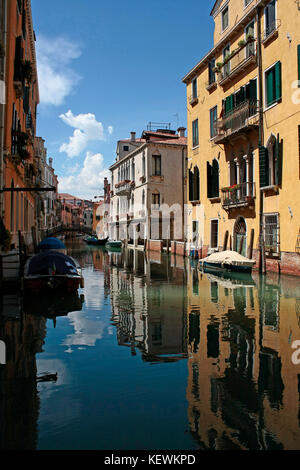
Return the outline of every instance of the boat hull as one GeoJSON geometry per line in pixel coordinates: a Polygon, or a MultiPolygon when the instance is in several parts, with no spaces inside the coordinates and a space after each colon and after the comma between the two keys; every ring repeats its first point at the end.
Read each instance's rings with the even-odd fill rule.
{"type": "Polygon", "coordinates": [[[214,263],[204,262],[201,264],[204,269],[205,270],[209,271],[220,272],[224,271],[238,273],[244,273],[251,274],[252,270],[252,266],[241,265],[237,265],[224,263],[214,263]]]}

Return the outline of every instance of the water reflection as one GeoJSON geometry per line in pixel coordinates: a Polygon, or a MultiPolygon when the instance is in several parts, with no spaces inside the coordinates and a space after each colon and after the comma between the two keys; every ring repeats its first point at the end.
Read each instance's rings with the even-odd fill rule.
{"type": "Polygon", "coordinates": [[[35,448],[39,445],[66,448],[69,441],[77,441],[77,448],[112,448],[131,447],[148,448],[149,442],[141,437],[142,430],[136,423],[140,406],[145,436],[156,436],[151,448],[248,449],[300,449],[300,414],[299,409],[300,375],[299,366],[292,363],[292,342],[300,338],[300,287],[298,279],[290,277],[228,276],[203,273],[195,262],[183,258],[134,250],[113,253],[94,247],[87,247],[77,242],[68,246],[68,252],[80,262],[85,280],[85,287],[73,296],[32,299],[22,299],[13,294],[2,296],[1,307],[0,337],[7,344],[7,364],[0,367],[1,390],[0,399],[0,445],[2,449],[35,448]],[[145,420],[144,414],[151,395],[152,409],[161,417],[160,428],[172,429],[172,433],[158,432],[156,420],[145,420]],[[59,373],[56,385],[39,383],[40,373],[59,373]],[[128,414],[139,433],[129,433],[121,426],[128,414]],[[170,406],[176,401],[176,415],[166,417],[166,395],[170,406]],[[56,329],[47,327],[47,320],[57,318],[56,329]],[[184,393],[177,395],[173,383],[183,385],[184,393]],[[157,388],[148,390],[150,364],[152,381],[157,388]],[[118,407],[118,414],[110,406],[109,396],[118,407]],[[142,383],[148,384],[141,393],[137,392],[142,383]],[[131,379],[127,384],[125,377],[133,372],[131,379]],[[130,409],[130,396],[134,401],[130,409]],[[105,408],[110,410],[106,417],[105,408]]]}

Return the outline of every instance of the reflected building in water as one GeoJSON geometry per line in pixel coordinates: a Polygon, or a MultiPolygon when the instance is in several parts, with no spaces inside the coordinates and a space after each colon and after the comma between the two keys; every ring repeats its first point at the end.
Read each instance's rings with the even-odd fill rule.
{"type": "Polygon", "coordinates": [[[300,287],[293,278],[274,279],[257,277],[255,287],[251,279],[230,280],[199,272],[196,266],[191,265],[188,271],[188,307],[187,311],[188,347],[189,357],[188,362],[189,376],[187,389],[188,407],[188,416],[192,433],[201,448],[214,449],[298,449],[300,444],[299,413],[299,367],[292,362],[292,341],[300,338],[299,317],[299,303],[300,287]]]}
{"type": "Polygon", "coordinates": [[[134,250],[126,250],[123,254],[110,254],[111,273],[110,286],[112,313],[112,321],[116,326],[119,345],[128,346],[135,355],[138,348],[141,352],[143,360],[152,362],[161,361],[174,361],[186,357],[187,350],[186,333],[186,286],[184,280],[185,273],[184,269],[172,266],[169,258],[159,253],[150,253],[150,257],[145,255],[144,251],[134,250]],[[164,280],[164,288],[160,287],[164,280]]]}

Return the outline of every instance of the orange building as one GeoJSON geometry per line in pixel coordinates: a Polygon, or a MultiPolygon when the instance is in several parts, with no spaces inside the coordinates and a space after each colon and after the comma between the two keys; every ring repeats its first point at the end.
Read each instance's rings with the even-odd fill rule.
{"type": "Polygon", "coordinates": [[[12,233],[12,241],[16,242],[18,229],[26,235],[35,224],[35,193],[29,190],[33,185],[35,171],[34,154],[34,140],[36,129],[37,106],[39,102],[39,92],[35,48],[35,34],[33,28],[30,0],[11,0],[6,2],[7,10],[6,61],[5,65],[6,71],[5,77],[6,85],[6,105],[4,123],[4,186],[6,190],[4,194],[4,223],[6,227],[12,233]],[[10,187],[14,191],[7,191],[10,187]]]}

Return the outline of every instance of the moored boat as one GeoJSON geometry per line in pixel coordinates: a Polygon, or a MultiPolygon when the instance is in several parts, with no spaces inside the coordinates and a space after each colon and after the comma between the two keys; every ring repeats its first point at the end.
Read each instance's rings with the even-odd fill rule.
{"type": "Polygon", "coordinates": [[[84,240],[88,245],[103,246],[107,243],[108,239],[108,237],[104,239],[99,239],[96,237],[87,237],[89,238],[85,238],[84,240]]]}
{"type": "Polygon", "coordinates": [[[205,270],[203,271],[211,272],[218,271],[216,272],[224,271],[228,271],[238,273],[251,273],[254,265],[255,261],[247,258],[234,251],[226,250],[226,251],[214,253],[207,257],[199,260],[199,265],[205,270]]]}
{"type": "Polygon", "coordinates": [[[51,289],[56,290],[64,289],[67,292],[75,292],[79,287],[83,287],[83,283],[84,283],[80,267],[74,259],[61,252],[49,250],[33,256],[26,262],[24,270],[24,287],[25,291],[31,290],[38,291],[51,289]]]}
{"type": "Polygon", "coordinates": [[[106,248],[111,251],[120,251],[122,247],[122,241],[118,240],[109,240],[111,241],[107,241],[107,243],[105,245],[106,248]]]}

